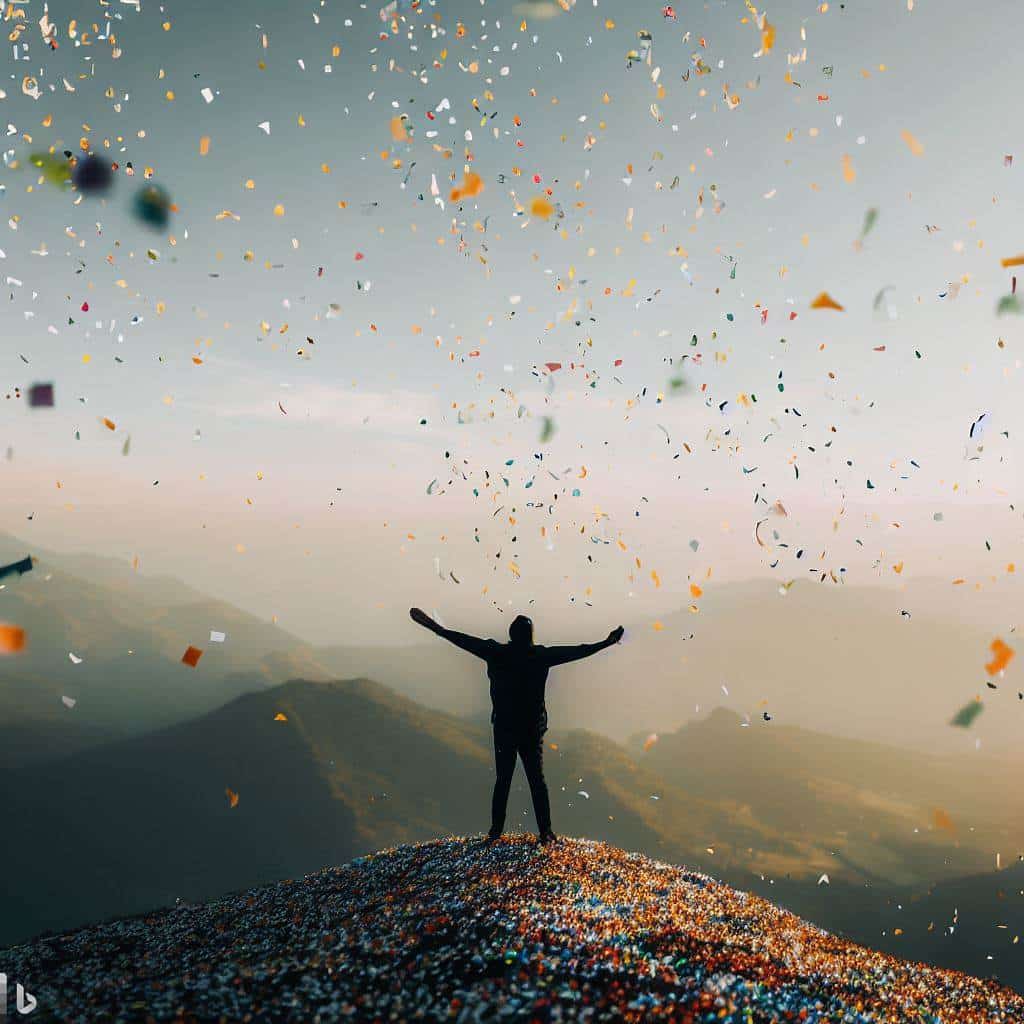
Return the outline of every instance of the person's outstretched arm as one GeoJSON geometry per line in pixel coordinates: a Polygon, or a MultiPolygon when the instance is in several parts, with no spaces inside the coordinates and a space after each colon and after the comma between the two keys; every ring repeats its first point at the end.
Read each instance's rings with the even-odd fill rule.
{"type": "Polygon", "coordinates": [[[478,657],[485,658],[490,641],[443,627],[420,609],[415,607],[410,609],[410,617],[418,624],[426,628],[445,639],[454,645],[478,657]]]}
{"type": "Polygon", "coordinates": [[[624,630],[621,625],[610,632],[606,639],[597,643],[551,647],[546,648],[547,659],[549,666],[559,665],[588,657],[610,646],[617,644],[623,636],[624,630]]]}

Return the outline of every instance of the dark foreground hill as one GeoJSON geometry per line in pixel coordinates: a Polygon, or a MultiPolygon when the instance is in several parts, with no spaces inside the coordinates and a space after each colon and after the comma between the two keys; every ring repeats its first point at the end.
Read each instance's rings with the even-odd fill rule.
{"type": "Polygon", "coordinates": [[[41,1019],[79,1022],[153,1020],[326,1022],[340,1020],[645,1020],[754,1022],[789,1021],[1005,1023],[1024,1019],[1024,999],[990,982],[901,960],[840,940],[763,901],[696,874],[592,841],[566,840],[545,849],[526,839],[507,839],[492,848],[467,839],[446,839],[419,846],[404,846],[311,875],[205,904],[109,923],[4,952],[4,971],[38,998],[41,1019]]]}

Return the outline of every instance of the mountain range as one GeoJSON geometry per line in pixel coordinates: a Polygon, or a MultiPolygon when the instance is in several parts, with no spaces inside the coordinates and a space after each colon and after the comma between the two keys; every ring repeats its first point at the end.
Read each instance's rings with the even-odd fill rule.
{"type": "MultiPolygon", "coordinates": [[[[901,590],[798,582],[787,589],[768,582],[707,583],[699,600],[654,622],[628,623],[624,643],[613,651],[561,669],[548,686],[552,721],[600,732],[618,741],[678,727],[721,704],[755,720],[767,712],[775,721],[838,735],[935,753],[958,753],[978,741],[985,750],[1015,756],[1023,706],[1009,672],[1006,679],[988,677],[984,668],[997,629],[1012,643],[1014,626],[1004,615],[990,633],[965,614],[955,621],[941,614],[933,591],[940,586],[965,594],[947,582],[920,581],[901,590]],[[970,737],[949,725],[954,713],[977,696],[985,709],[970,737]]],[[[486,680],[476,659],[420,632],[409,622],[396,623],[397,643],[383,648],[350,644],[318,648],[277,626],[173,580],[134,571],[128,561],[34,550],[15,538],[0,535],[0,561],[35,555],[37,569],[0,587],[0,619],[26,627],[30,646],[18,660],[18,677],[33,676],[28,688],[0,709],[21,716],[61,717],[61,696],[79,699],[77,717],[102,731],[126,734],[182,720],[257,687],[295,679],[371,678],[437,710],[484,718],[489,710],[486,680]],[[180,658],[190,645],[204,649],[197,669],[183,671],[180,658]],[[209,642],[211,629],[227,634],[226,643],[209,642]]],[[[574,642],[599,636],[548,637],[538,622],[539,642],[574,642]]]]}
{"type": "MultiPolygon", "coordinates": [[[[1,617],[27,627],[29,649],[1,662],[0,797],[17,833],[0,854],[3,877],[15,880],[0,920],[0,944],[110,916],[214,897],[225,891],[298,875],[397,843],[484,829],[493,769],[489,730],[481,706],[432,681],[447,658],[478,675],[471,660],[443,645],[398,649],[386,686],[359,676],[367,652],[325,651],[171,580],[144,581],[127,566],[43,555],[34,570],[0,590],[1,617]],[[180,663],[187,644],[205,648],[196,669],[180,663]],[[399,686],[431,695],[433,708],[395,691],[399,686]],[[211,628],[226,633],[225,643],[209,643],[211,628]],[[438,710],[447,700],[465,713],[438,710]]],[[[1019,853],[1024,847],[1017,761],[975,750],[933,754],[810,730],[712,703],[683,725],[623,742],[588,730],[551,731],[544,751],[557,828],[700,868],[878,948],[1024,984],[1017,937],[1023,929],[1019,853]]],[[[524,781],[516,776],[509,828],[530,830],[533,823],[524,781]]],[[[577,685],[556,669],[549,692],[577,685]]],[[[608,655],[627,658],[632,678],[633,646],[608,655]]]]}

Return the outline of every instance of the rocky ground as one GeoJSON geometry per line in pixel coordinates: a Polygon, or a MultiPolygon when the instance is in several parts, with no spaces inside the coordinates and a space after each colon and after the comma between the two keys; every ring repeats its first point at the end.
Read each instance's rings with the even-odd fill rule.
{"type": "Polygon", "coordinates": [[[334,1021],[647,1020],[743,1022],[823,1021],[946,1024],[1024,1021],[1024,999],[987,981],[900,960],[842,941],[763,901],[699,875],[595,842],[571,839],[543,848],[527,837],[508,838],[489,848],[475,839],[454,838],[390,850],[295,881],[285,881],[215,901],[93,927],[0,952],[0,969],[39,999],[33,1020],[326,1022],[334,1021]]]}

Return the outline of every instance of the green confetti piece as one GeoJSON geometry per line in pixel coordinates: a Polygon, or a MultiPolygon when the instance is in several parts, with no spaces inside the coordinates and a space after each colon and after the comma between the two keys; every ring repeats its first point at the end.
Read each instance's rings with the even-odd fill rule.
{"type": "Polygon", "coordinates": [[[996,312],[997,316],[1008,314],[1020,315],[1024,310],[1021,305],[1019,298],[1013,294],[1001,296],[998,302],[996,312]]]}
{"type": "Polygon", "coordinates": [[[983,704],[978,700],[973,700],[960,709],[950,722],[951,726],[963,728],[968,728],[983,710],[983,704]]]}
{"type": "Polygon", "coordinates": [[[30,154],[29,162],[41,171],[46,182],[57,187],[67,187],[71,182],[71,165],[67,158],[44,152],[30,154]]]}
{"type": "Polygon", "coordinates": [[[861,239],[865,238],[876,224],[879,212],[877,208],[869,208],[866,212],[861,234],[861,239]]]}

